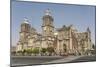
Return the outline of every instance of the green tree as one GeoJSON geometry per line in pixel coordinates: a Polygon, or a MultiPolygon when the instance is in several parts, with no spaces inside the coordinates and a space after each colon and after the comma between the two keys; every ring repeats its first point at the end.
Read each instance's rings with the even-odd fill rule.
{"type": "Polygon", "coordinates": [[[26,50],[25,48],[22,52],[22,55],[25,55],[26,51],[26,50]]]}
{"type": "Polygon", "coordinates": [[[27,49],[25,52],[29,55],[33,54],[32,53],[32,49],[27,49]]]}
{"type": "Polygon", "coordinates": [[[96,45],[93,44],[92,47],[94,50],[93,49],[92,54],[96,54],[96,45]]]}
{"type": "Polygon", "coordinates": [[[50,56],[51,54],[52,56],[53,51],[54,53],[54,48],[52,47],[48,47],[47,50],[50,56]]]}
{"type": "Polygon", "coordinates": [[[94,49],[96,49],[96,45],[93,44],[92,47],[94,49]]]}
{"type": "Polygon", "coordinates": [[[46,48],[42,48],[41,51],[41,53],[45,54],[47,50],[46,48]]]}
{"type": "Polygon", "coordinates": [[[35,48],[32,50],[33,51],[31,52],[35,54],[36,57],[36,54],[39,54],[39,48],[35,48]]]}

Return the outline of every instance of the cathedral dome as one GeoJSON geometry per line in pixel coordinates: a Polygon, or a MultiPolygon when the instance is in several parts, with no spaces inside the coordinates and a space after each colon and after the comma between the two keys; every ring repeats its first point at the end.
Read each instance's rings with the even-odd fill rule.
{"type": "Polygon", "coordinates": [[[48,10],[45,10],[45,15],[47,15],[51,16],[51,12],[50,9],[46,9],[48,10]]]}
{"type": "Polygon", "coordinates": [[[24,18],[24,20],[22,24],[29,24],[29,22],[27,18],[24,18]]]}

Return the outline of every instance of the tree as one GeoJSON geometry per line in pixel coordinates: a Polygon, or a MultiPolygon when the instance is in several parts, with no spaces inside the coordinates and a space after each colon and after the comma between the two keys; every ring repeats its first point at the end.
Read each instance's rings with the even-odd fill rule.
{"type": "Polygon", "coordinates": [[[32,53],[34,53],[36,57],[36,54],[40,53],[39,52],[39,48],[34,48],[32,51],[32,53]]]}
{"type": "Polygon", "coordinates": [[[26,52],[25,48],[22,52],[22,54],[23,56],[26,52]]]}
{"type": "Polygon", "coordinates": [[[48,47],[47,50],[50,56],[51,54],[52,56],[53,51],[54,53],[54,48],[52,47],[48,47]]]}
{"type": "Polygon", "coordinates": [[[45,54],[47,50],[46,48],[42,48],[41,51],[44,55],[45,54]]]}
{"type": "Polygon", "coordinates": [[[92,47],[94,49],[96,49],[96,45],[93,44],[92,47]]]}
{"type": "Polygon", "coordinates": [[[92,47],[94,50],[93,49],[92,54],[96,54],[96,45],[93,44],[92,47]]]}
{"type": "Polygon", "coordinates": [[[28,49],[24,51],[29,55],[33,54],[32,53],[32,49],[28,49]]]}

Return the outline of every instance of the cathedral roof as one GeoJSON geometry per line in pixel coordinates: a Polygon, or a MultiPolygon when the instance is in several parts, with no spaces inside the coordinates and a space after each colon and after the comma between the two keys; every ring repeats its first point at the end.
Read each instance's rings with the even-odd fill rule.
{"type": "Polygon", "coordinates": [[[36,31],[36,29],[32,27],[31,30],[32,31],[36,31]]]}
{"type": "Polygon", "coordinates": [[[69,25],[67,28],[66,25],[63,25],[62,28],[58,28],[57,31],[61,31],[68,30],[70,29],[69,25]]]}

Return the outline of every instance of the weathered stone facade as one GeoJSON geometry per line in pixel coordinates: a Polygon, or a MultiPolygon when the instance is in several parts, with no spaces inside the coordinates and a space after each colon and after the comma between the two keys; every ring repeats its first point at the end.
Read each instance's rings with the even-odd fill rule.
{"type": "Polygon", "coordinates": [[[87,53],[85,52],[92,49],[91,42],[91,33],[88,27],[87,30],[84,32],[78,32],[73,26],[73,25],[68,26],[64,25],[63,24],[62,28],[55,28],[53,24],[54,19],[53,18],[51,15],[50,11],[48,10],[46,10],[45,14],[42,19],[43,21],[41,28],[42,28],[42,33],[38,33],[35,28],[31,27],[31,24],[29,24],[28,20],[25,19],[23,23],[21,24],[21,28],[20,37],[19,42],[18,40],[16,51],[27,49],[37,48],[41,49],[42,48],[53,47],[55,51],[55,52],[57,55],[64,54],[77,54],[75,55],[82,54],[80,55],[85,54],[87,53]]]}

